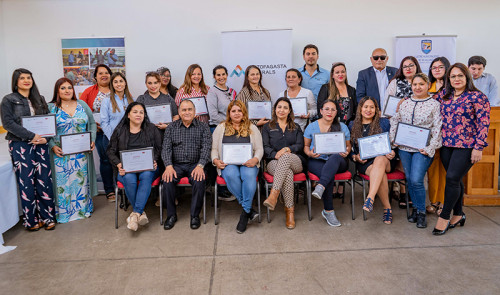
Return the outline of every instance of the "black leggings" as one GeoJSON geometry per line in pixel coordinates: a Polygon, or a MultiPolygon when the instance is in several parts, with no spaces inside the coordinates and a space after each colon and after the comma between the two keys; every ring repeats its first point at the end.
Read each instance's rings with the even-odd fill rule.
{"type": "Polygon", "coordinates": [[[464,190],[464,186],[462,179],[467,173],[473,165],[471,162],[471,158],[472,148],[462,148],[442,147],[440,152],[441,160],[446,171],[446,179],[444,205],[440,217],[444,219],[450,219],[451,212],[453,208],[453,215],[460,216],[463,214],[462,209],[464,190]]]}

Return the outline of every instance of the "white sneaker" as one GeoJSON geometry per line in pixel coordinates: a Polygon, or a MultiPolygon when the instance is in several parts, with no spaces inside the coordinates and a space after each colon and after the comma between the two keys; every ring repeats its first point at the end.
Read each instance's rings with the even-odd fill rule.
{"type": "Polygon", "coordinates": [[[138,227],[138,223],[139,215],[138,213],[132,212],[130,216],[127,219],[128,225],[127,223],[127,228],[133,231],[137,231],[138,227]]]}
{"type": "Polygon", "coordinates": [[[143,212],[140,216],[138,220],[139,225],[143,226],[147,224],[148,223],[149,223],[148,217],[147,216],[145,212],[143,212]]]}

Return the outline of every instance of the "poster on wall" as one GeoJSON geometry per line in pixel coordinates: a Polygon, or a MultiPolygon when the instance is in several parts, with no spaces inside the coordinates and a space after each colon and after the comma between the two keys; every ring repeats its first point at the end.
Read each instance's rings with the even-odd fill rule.
{"type": "Polygon", "coordinates": [[[125,61],[125,43],[123,37],[112,37],[108,38],[75,38],[61,39],[62,47],[63,70],[64,76],[73,81],[77,97],[88,87],[94,84],[94,80],[93,76],[96,65],[104,64],[110,67],[113,72],[119,71],[125,73],[126,66],[125,61]]]}
{"type": "Polygon", "coordinates": [[[407,56],[414,56],[419,62],[422,72],[428,75],[428,71],[431,63],[435,58],[444,56],[449,60],[451,64],[455,63],[456,57],[456,35],[450,35],[430,36],[423,35],[419,36],[397,36],[396,39],[395,50],[396,56],[395,63],[396,61],[395,67],[399,67],[401,60],[407,56]]]}
{"type": "Polygon", "coordinates": [[[228,85],[239,92],[243,85],[245,74],[245,69],[250,65],[255,65],[262,71],[262,83],[265,88],[269,90],[273,101],[277,100],[279,93],[287,88],[285,80],[286,71],[292,67],[292,29],[283,29],[281,30],[261,30],[239,31],[227,31],[221,33],[223,64],[228,70],[228,85]]]}

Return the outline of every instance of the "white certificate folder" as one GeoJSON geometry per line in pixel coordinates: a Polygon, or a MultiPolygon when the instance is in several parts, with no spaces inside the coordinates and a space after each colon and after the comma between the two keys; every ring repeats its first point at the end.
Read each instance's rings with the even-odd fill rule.
{"type": "Polygon", "coordinates": [[[325,133],[317,133],[313,134],[314,142],[314,152],[318,154],[331,154],[342,153],[346,152],[346,145],[345,134],[342,132],[329,132],[325,133]]]}
{"type": "Polygon", "coordinates": [[[226,164],[241,165],[252,158],[252,153],[253,151],[251,143],[224,143],[222,146],[222,161],[226,164]]]}
{"type": "Polygon", "coordinates": [[[386,155],[391,153],[391,146],[388,132],[377,134],[357,139],[358,140],[359,154],[361,159],[364,160],[374,158],[381,155],[386,155]]]}
{"type": "Polygon", "coordinates": [[[397,128],[394,143],[398,145],[404,146],[420,150],[427,146],[430,139],[430,129],[426,128],[399,122],[397,128]]]}
{"type": "Polygon", "coordinates": [[[43,137],[52,137],[56,135],[56,119],[55,114],[48,114],[46,115],[39,115],[22,117],[21,122],[23,127],[28,130],[43,137]]]}
{"type": "Polygon", "coordinates": [[[272,106],[272,102],[270,101],[257,102],[255,101],[248,101],[247,103],[248,107],[248,111],[249,119],[254,119],[258,120],[263,118],[267,119],[271,119],[272,106]]]}
{"type": "Polygon", "coordinates": [[[126,173],[135,172],[150,171],[154,170],[154,155],[152,147],[129,150],[120,151],[120,155],[122,166],[126,173]]]}
{"type": "Polygon", "coordinates": [[[60,136],[61,147],[63,155],[68,155],[87,152],[91,152],[91,132],[81,132],[83,133],[66,134],[60,136]]]}

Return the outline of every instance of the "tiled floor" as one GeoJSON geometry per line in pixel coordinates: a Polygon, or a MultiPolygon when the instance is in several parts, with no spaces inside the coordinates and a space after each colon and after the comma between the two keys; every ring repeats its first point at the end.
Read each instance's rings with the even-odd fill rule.
{"type": "Polygon", "coordinates": [[[351,220],[350,205],[335,199],[336,212],[343,225],[338,228],[328,227],[320,213],[322,202],[313,199],[313,220],[308,222],[306,206],[301,203],[296,206],[296,230],[287,230],[284,226],[284,215],[282,203],[272,215],[272,223],[266,223],[264,207],[262,223],[249,224],[248,231],[241,235],[234,232],[241,208],[236,202],[222,203],[220,224],[215,227],[213,209],[208,201],[208,222],[195,232],[189,228],[189,200],[181,199],[178,214],[180,219],[172,230],[166,231],[159,225],[159,212],[152,202],[146,207],[151,223],[134,233],[126,228],[126,213],[120,210],[119,229],[114,229],[114,205],[107,202],[103,196],[95,198],[95,212],[90,219],[58,225],[55,231],[26,232],[19,224],[3,235],[7,245],[17,245],[17,249],[0,256],[0,294],[500,294],[500,207],[466,207],[467,226],[453,229],[440,238],[430,235],[437,217],[429,216],[429,228],[421,230],[406,221],[405,210],[395,209],[394,224],[385,226],[381,220],[382,212],[379,201],[375,203],[375,211],[363,222],[361,207],[361,195],[356,193],[356,220],[351,220]]]}

